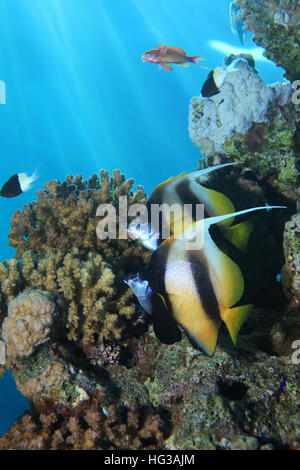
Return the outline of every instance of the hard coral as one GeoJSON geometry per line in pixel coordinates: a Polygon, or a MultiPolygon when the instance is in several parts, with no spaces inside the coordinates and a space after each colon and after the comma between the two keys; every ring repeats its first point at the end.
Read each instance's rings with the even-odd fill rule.
{"type": "Polygon", "coordinates": [[[237,0],[237,4],[242,8],[240,16],[245,25],[246,29],[255,33],[253,39],[257,45],[265,48],[265,56],[272,60],[278,65],[285,69],[285,76],[292,81],[300,78],[300,50],[299,46],[300,40],[300,30],[299,26],[300,16],[300,6],[298,0],[237,0]]]}
{"type": "Polygon", "coordinates": [[[125,181],[125,177],[116,170],[112,179],[107,172],[102,171],[99,178],[95,175],[87,181],[83,181],[81,176],[68,178],[64,183],[52,182],[45,185],[45,191],[38,191],[38,200],[24,207],[22,212],[18,211],[13,217],[10,235],[11,244],[17,249],[16,258],[0,263],[0,323],[2,319],[2,334],[6,345],[7,367],[12,369],[19,390],[33,402],[39,397],[49,397],[57,403],[73,404],[98,387],[100,378],[94,374],[105,364],[124,362],[133,355],[131,344],[147,330],[147,322],[141,315],[141,311],[130,290],[123,281],[128,269],[141,270],[149,255],[143,247],[130,239],[110,239],[100,240],[95,232],[99,219],[96,214],[100,203],[110,203],[116,209],[118,229],[119,223],[119,196],[124,196],[128,204],[145,203],[145,194],[140,186],[134,195],[131,191],[133,180],[125,181]]]}
{"type": "Polygon", "coordinates": [[[100,240],[95,231],[100,218],[96,215],[99,204],[113,204],[116,208],[118,217],[118,196],[126,196],[128,205],[139,202],[145,202],[145,194],[142,187],[138,185],[136,194],[131,192],[134,181],[130,179],[126,181],[124,176],[119,171],[115,170],[111,179],[107,171],[102,170],[99,177],[95,175],[85,182],[80,174],[76,177],[68,176],[64,182],[52,181],[45,185],[45,190],[37,192],[38,199],[23,208],[22,212],[16,211],[12,218],[9,236],[10,245],[17,250],[16,257],[20,258],[26,250],[31,250],[43,256],[47,251],[55,251],[60,250],[64,255],[73,248],[78,248],[80,256],[84,256],[90,251],[94,251],[116,259],[128,246],[127,240],[100,240]]]}
{"type": "Polygon", "coordinates": [[[96,391],[90,399],[83,402],[75,408],[54,405],[51,401],[42,401],[37,405],[38,421],[35,421],[29,413],[20,418],[11,429],[0,438],[0,449],[52,450],[56,449],[111,450],[146,450],[163,448],[163,440],[168,434],[168,420],[160,416],[154,407],[139,407],[129,409],[123,406],[116,406],[109,403],[101,391],[96,391]]]}
{"type": "Polygon", "coordinates": [[[34,291],[26,291],[20,294],[8,303],[8,314],[3,323],[2,330],[2,335],[6,348],[6,353],[9,358],[13,359],[19,356],[28,356],[34,351],[36,347],[44,343],[50,339],[51,332],[53,329],[53,324],[57,311],[56,305],[52,297],[48,293],[38,290],[34,291]]]}

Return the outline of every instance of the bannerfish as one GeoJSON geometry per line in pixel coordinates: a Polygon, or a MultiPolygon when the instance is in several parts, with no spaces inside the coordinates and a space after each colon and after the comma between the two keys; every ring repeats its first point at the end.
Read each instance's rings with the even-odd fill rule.
{"type": "Polygon", "coordinates": [[[244,27],[244,23],[240,20],[238,19],[239,15],[241,12],[241,8],[237,5],[235,1],[232,1],[230,5],[230,10],[229,12],[231,29],[232,33],[236,35],[237,34],[240,40],[242,46],[244,44],[246,37],[246,31],[242,28],[244,27]]]}
{"type": "Polygon", "coordinates": [[[38,177],[35,171],[33,175],[29,176],[25,173],[21,173],[15,174],[9,178],[7,182],[3,185],[0,192],[0,196],[7,198],[12,198],[17,196],[31,189],[32,185],[38,178],[38,177]]]}
{"type": "MultiPolygon", "coordinates": [[[[206,60],[199,56],[187,56],[185,52],[180,48],[163,45],[160,45],[155,48],[143,54],[142,57],[143,62],[157,63],[161,67],[171,72],[174,69],[168,64],[172,63],[183,66],[189,66],[189,63],[199,64],[197,63],[201,60],[206,60]]],[[[200,66],[203,68],[207,68],[208,67],[200,66]]]]}
{"type": "MultiPolygon", "coordinates": [[[[137,219],[130,224],[127,231],[135,238],[139,239],[144,246],[148,249],[155,250],[163,240],[167,238],[171,235],[177,236],[181,234],[187,224],[182,217],[187,215],[191,223],[199,219],[195,208],[200,204],[204,204],[205,212],[211,217],[235,212],[235,208],[229,198],[221,193],[211,189],[208,189],[196,182],[195,179],[206,174],[224,167],[238,164],[240,162],[234,162],[219,165],[171,178],[160,184],[154,189],[149,198],[147,204],[147,209],[150,220],[148,224],[142,226],[138,226],[137,219]],[[163,211],[163,220],[152,220],[151,214],[152,209],[155,205],[161,207],[163,211]],[[177,210],[173,212],[169,209],[176,204],[177,210]],[[168,235],[163,237],[164,232],[168,235]]],[[[247,221],[233,226],[234,217],[221,221],[219,227],[226,239],[243,252],[246,248],[250,234],[252,230],[252,223],[247,221]]]]}
{"type": "Polygon", "coordinates": [[[220,89],[224,83],[228,75],[229,74],[235,72],[239,70],[235,65],[238,61],[243,59],[239,59],[235,60],[228,66],[221,66],[217,67],[210,72],[207,78],[202,87],[201,93],[203,97],[210,97],[220,93],[220,89]]]}
{"type": "MultiPolygon", "coordinates": [[[[204,219],[194,223],[184,231],[180,239],[170,238],[164,241],[152,255],[147,268],[147,277],[152,292],[161,298],[162,302],[152,311],[154,332],[160,341],[167,344],[172,344],[178,340],[180,331],[178,325],[182,327],[192,342],[209,356],[213,355],[216,347],[219,328],[223,320],[235,345],[240,328],[252,310],[252,305],[237,305],[244,293],[244,279],[239,267],[216,246],[209,233],[210,227],[227,219],[258,210],[266,210],[266,207],[257,207],[225,215],[204,219]],[[191,249],[189,243],[199,233],[203,234],[204,243],[199,244],[199,249],[191,249]]],[[[272,209],[285,207],[273,205],[272,209]]]]}

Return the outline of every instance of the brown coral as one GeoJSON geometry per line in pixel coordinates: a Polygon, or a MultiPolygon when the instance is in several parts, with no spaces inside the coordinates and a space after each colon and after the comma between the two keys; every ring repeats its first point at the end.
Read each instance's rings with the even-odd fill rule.
{"type": "Polygon", "coordinates": [[[0,438],[0,449],[28,449],[32,450],[61,449],[76,449],[111,450],[115,449],[142,450],[159,449],[163,447],[163,440],[169,434],[168,427],[168,418],[164,418],[152,407],[138,407],[130,409],[109,403],[102,391],[96,391],[90,400],[86,400],[74,408],[54,405],[51,400],[44,400],[37,405],[38,421],[34,421],[31,415],[27,413],[17,421],[13,427],[0,438]]]}
{"type": "Polygon", "coordinates": [[[8,314],[3,323],[2,330],[2,337],[6,346],[6,353],[9,358],[15,358],[18,356],[26,356],[31,355],[35,348],[49,340],[54,321],[57,311],[56,305],[52,298],[48,293],[38,290],[34,291],[26,291],[20,294],[14,299],[9,302],[8,307],[8,314]]]}

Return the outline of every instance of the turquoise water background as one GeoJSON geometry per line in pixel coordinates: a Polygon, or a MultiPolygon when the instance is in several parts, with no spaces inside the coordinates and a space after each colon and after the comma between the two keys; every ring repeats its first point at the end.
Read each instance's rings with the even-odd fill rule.
{"type": "MultiPolygon", "coordinates": [[[[14,256],[14,250],[8,247],[7,237],[10,219],[14,211],[35,198],[35,190],[43,188],[44,183],[52,179],[64,179],[67,174],[82,174],[87,177],[103,168],[109,170],[117,168],[143,186],[148,194],[160,182],[181,172],[195,170],[201,154],[188,137],[188,111],[190,98],[199,94],[208,72],[192,64],[189,68],[174,66],[174,72],[161,71],[157,65],[141,62],[141,54],[160,44],[165,44],[180,47],[190,55],[199,55],[207,59],[206,65],[211,69],[223,62],[224,54],[211,49],[207,41],[216,40],[241,48],[238,37],[231,33],[229,18],[229,0],[69,0],[0,0],[0,79],[6,83],[6,105],[0,105],[1,136],[0,140],[1,172],[0,187],[13,173],[32,172],[37,168],[40,175],[32,190],[14,199],[1,199],[0,260],[14,256]]],[[[0,434],[7,430],[27,406],[27,402],[17,391],[10,373],[6,372],[0,383],[0,434]]],[[[282,70],[271,63],[257,62],[257,69],[267,84],[282,80],[282,70]]],[[[245,47],[255,47],[249,35],[245,47]]]]}

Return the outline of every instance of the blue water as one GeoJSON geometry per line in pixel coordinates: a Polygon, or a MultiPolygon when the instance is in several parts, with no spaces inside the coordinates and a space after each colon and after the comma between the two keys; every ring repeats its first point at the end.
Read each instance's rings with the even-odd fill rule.
{"type": "MultiPolygon", "coordinates": [[[[208,72],[196,66],[174,68],[173,73],[158,69],[157,65],[141,62],[141,54],[159,44],[173,45],[184,49],[188,55],[199,55],[206,58],[208,67],[213,68],[223,61],[224,55],[210,48],[207,41],[215,39],[241,48],[238,37],[232,34],[229,21],[229,0],[69,0],[0,0],[0,79],[6,83],[6,105],[0,105],[0,125],[1,185],[13,174],[38,168],[41,177],[35,185],[35,190],[42,188],[45,182],[52,179],[64,179],[67,174],[82,174],[87,177],[101,169],[119,169],[144,187],[148,193],[159,183],[170,176],[195,169],[201,154],[189,139],[187,128],[189,98],[199,94],[208,72]]],[[[0,433],[6,430],[27,406],[24,398],[13,389],[11,378],[7,373],[0,383],[0,433]]],[[[0,260],[13,256],[15,251],[8,247],[7,238],[10,219],[14,211],[35,198],[34,189],[15,199],[1,199],[0,260]]],[[[257,62],[257,69],[267,84],[282,80],[282,70],[271,63],[257,62]]],[[[245,47],[255,47],[249,36],[245,47]]]]}

